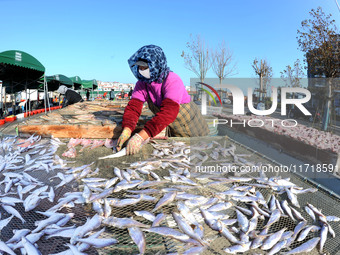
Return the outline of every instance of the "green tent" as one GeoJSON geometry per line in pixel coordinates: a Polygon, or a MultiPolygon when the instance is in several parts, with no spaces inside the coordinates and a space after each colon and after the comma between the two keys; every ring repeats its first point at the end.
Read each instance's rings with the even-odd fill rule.
{"type": "Polygon", "coordinates": [[[80,77],[79,76],[75,76],[73,77],[69,77],[72,81],[74,85],[74,90],[78,90],[81,89],[82,83],[82,81],[80,77]]]}
{"type": "MultiPolygon", "coordinates": [[[[56,74],[58,75],[46,76],[45,76],[47,83],[48,87],[48,91],[54,91],[58,89],[60,85],[64,85],[70,88],[73,86],[73,83],[71,79],[66,76],[61,74],[56,74]]],[[[43,88],[43,86],[42,84],[40,88],[43,88]]]]}
{"type": "Polygon", "coordinates": [[[82,88],[85,89],[91,89],[93,90],[97,88],[98,86],[98,84],[96,80],[94,79],[90,80],[82,80],[82,88]]]}
{"type": "Polygon", "coordinates": [[[22,51],[16,50],[8,50],[0,53],[0,79],[8,92],[12,93],[16,92],[21,91],[27,88],[37,88],[39,85],[38,81],[45,71],[45,67],[35,58],[29,54],[22,51]]]}

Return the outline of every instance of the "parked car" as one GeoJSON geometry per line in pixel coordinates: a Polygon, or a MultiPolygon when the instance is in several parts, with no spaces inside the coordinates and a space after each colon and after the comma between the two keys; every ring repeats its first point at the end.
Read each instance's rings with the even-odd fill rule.
{"type": "Polygon", "coordinates": [[[298,118],[304,119],[309,121],[312,122],[315,120],[315,122],[320,122],[322,118],[321,119],[321,115],[320,111],[319,111],[314,108],[309,106],[305,106],[305,108],[313,115],[304,115],[298,107],[296,107],[292,108],[289,112],[289,118],[295,119],[298,118]]]}
{"type": "Polygon", "coordinates": [[[231,100],[228,98],[222,98],[222,103],[225,104],[231,104],[231,100]]]}

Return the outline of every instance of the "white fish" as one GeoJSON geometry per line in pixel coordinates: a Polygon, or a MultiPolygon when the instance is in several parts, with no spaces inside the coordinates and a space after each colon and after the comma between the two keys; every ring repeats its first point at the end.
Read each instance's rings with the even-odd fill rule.
{"type": "Polygon", "coordinates": [[[118,152],[111,155],[110,155],[103,157],[98,158],[99,160],[103,159],[114,158],[121,157],[127,155],[126,152],[127,154],[126,148],[124,148],[118,152]]]}
{"type": "Polygon", "coordinates": [[[104,199],[104,217],[107,218],[111,216],[112,212],[112,208],[108,200],[106,199],[104,199]]]}
{"type": "Polygon", "coordinates": [[[0,202],[4,203],[5,204],[12,205],[17,203],[21,203],[24,202],[20,199],[12,197],[2,197],[1,199],[0,197],[0,202]]]}
{"type": "MultiPolygon", "coordinates": [[[[90,245],[86,243],[82,243],[78,246],[78,250],[81,252],[86,250],[90,248],[90,245]]],[[[88,239],[94,238],[94,239],[99,237],[105,230],[105,228],[101,229],[100,231],[96,232],[87,238],[88,239]]]]}
{"type": "Polygon", "coordinates": [[[295,248],[286,253],[283,254],[287,255],[294,254],[305,252],[309,252],[312,251],[319,242],[320,238],[321,237],[315,237],[317,238],[310,239],[310,240],[295,248]]]}
{"type": "Polygon", "coordinates": [[[19,230],[13,230],[14,235],[5,243],[13,243],[17,242],[21,240],[22,236],[26,236],[27,234],[31,232],[31,230],[27,229],[23,229],[19,230]]]}
{"type": "Polygon", "coordinates": [[[146,245],[145,237],[143,232],[137,227],[132,227],[127,229],[132,239],[136,244],[140,252],[140,254],[144,254],[145,253],[146,245]]]}
{"type": "Polygon", "coordinates": [[[6,226],[7,226],[14,216],[14,215],[11,216],[5,219],[0,221],[0,231],[6,226]]]}
{"type": "Polygon", "coordinates": [[[65,215],[64,218],[63,218],[56,223],[56,225],[60,226],[64,226],[66,224],[72,219],[75,214],[73,213],[69,213],[65,215]]]}
{"type": "Polygon", "coordinates": [[[96,214],[82,226],[78,227],[74,232],[74,234],[71,238],[70,242],[71,244],[75,244],[76,241],[81,238],[87,233],[97,228],[101,225],[101,222],[102,220],[100,216],[96,214]]]}
{"type": "Polygon", "coordinates": [[[177,194],[177,192],[169,192],[171,193],[166,193],[158,202],[155,207],[152,211],[153,212],[157,211],[157,210],[163,206],[164,206],[172,202],[175,198],[177,194]]]}
{"type": "Polygon", "coordinates": [[[152,224],[152,227],[158,227],[162,221],[166,218],[166,215],[162,213],[161,213],[157,215],[156,215],[155,219],[152,224]]]}
{"type": "Polygon", "coordinates": [[[26,251],[29,255],[41,255],[41,252],[29,241],[24,237],[22,237],[22,242],[24,247],[26,251]]]}
{"type": "Polygon", "coordinates": [[[33,194],[32,194],[26,198],[24,202],[25,212],[31,211],[32,210],[37,207],[40,202],[42,198],[37,195],[33,194]]]}
{"type": "MultiPolygon", "coordinates": [[[[41,239],[41,237],[45,234],[42,232],[38,233],[35,233],[26,235],[25,237],[30,243],[34,244],[41,239]]],[[[23,242],[22,241],[18,242],[15,246],[14,245],[12,249],[15,250],[15,249],[24,248],[23,242]]]]}
{"type": "Polygon", "coordinates": [[[152,222],[154,221],[156,217],[155,216],[155,215],[148,211],[134,211],[134,213],[138,216],[144,217],[146,219],[152,222]]]}
{"type": "Polygon", "coordinates": [[[16,255],[13,251],[7,244],[2,241],[0,241],[0,251],[3,251],[11,255],[16,255]]]}
{"type": "Polygon", "coordinates": [[[14,208],[11,206],[5,205],[3,204],[2,206],[5,211],[12,215],[13,215],[18,218],[23,222],[21,223],[25,223],[25,221],[22,217],[20,213],[14,208]]]}
{"type": "Polygon", "coordinates": [[[48,218],[39,222],[37,228],[32,231],[32,233],[36,233],[40,231],[46,227],[47,226],[51,224],[53,224],[57,222],[66,216],[64,214],[56,213],[58,214],[54,214],[48,218]]]}
{"type": "Polygon", "coordinates": [[[48,200],[52,203],[53,203],[55,196],[55,194],[52,186],[51,185],[50,190],[48,194],[48,200]]]}
{"type": "Polygon", "coordinates": [[[76,240],[79,242],[90,244],[92,246],[96,248],[101,248],[112,245],[118,243],[118,241],[117,240],[112,238],[108,239],[109,238],[103,239],[95,238],[91,238],[81,239],[83,238],[76,240]]]}
{"type": "Polygon", "coordinates": [[[325,243],[327,239],[328,229],[329,229],[327,225],[325,224],[324,224],[321,230],[320,237],[320,242],[319,246],[320,246],[319,252],[321,253],[323,252],[323,248],[325,243]]]}

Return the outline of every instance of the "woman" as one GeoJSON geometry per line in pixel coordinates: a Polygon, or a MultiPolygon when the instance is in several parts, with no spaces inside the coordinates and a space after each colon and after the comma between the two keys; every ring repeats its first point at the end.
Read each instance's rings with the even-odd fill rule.
{"type": "Polygon", "coordinates": [[[168,136],[188,137],[197,136],[204,136],[209,133],[209,129],[196,104],[192,102],[180,77],[169,69],[164,52],[160,47],[153,45],[148,45],[141,48],[129,58],[128,63],[133,73],[138,80],[135,87],[130,101],[125,109],[122,126],[123,130],[117,142],[117,150],[119,151],[123,145],[130,137],[135,128],[142,111],[143,103],[147,102],[150,110],[156,115],[151,120],[147,122],[142,130],[134,135],[129,141],[127,145],[127,154],[134,154],[139,151],[143,142],[148,138],[152,138],[166,128],[168,136]]]}
{"type": "Polygon", "coordinates": [[[65,96],[64,97],[62,104],[62,108],[66,107],[66,106],[74,104],[79,102],[83,102],[83,100],[79,93],[78,93],[73,90],[68,88],[64,85],[62,85],[58,88],[57,92],[65,96]]]}

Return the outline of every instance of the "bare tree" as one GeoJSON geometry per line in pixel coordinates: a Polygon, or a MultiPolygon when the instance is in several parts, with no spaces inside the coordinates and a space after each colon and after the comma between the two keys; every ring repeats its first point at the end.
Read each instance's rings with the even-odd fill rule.
{"type": "Polygon", "coordinates": [[[233,64],[233,54],[231,50],[225,45],[225,41],[222,41],[218,46],[213,55],[212,60],[213,58],[212,65],[213,70],[219,79],[220,84],[222,84],[222,80],[229,76],[235,75],[237,73],[236,70],[236,63],[233,64]]]}
{"type": "Polygon", "coordinates": [[[202,38],[198,34],[195,38],[191,35],[190,34],[191,41],[187,43],[187,46],[188,52],[183,51],[181,56],[184,58],[185,63],[185,67],[189,70],[195,73],[202,83],[203,83],[207,73],[211,66],[211,52],[208,46],[202,38]]]}
{"type": "Polygon", "coordinates": [[[335,20],[331,18],[332,14],[326,15],[319,6],[316,10],[313,9],[309,12],[312,17],[301,22],[301,29],[297,29],[297,40],[300,48],[305,54],[305,58],[306,68],[308,68],[308,77],[322,77],[327,79],[326,86],[328,88],[323,121],[323,130],[328,130],[329,116],[331,105],[332,89],[333,78],[338,77],[340,70],[340,37],[337,33],[337,29],[335,24],[335,20]]]}
{"type": "Polygon", "coordinates": [[[287,87],[302,87],[301,80],[304,76],[304,72],[303,72],[301,64],[299,59],[298,59],[294,62],[294,66],[292,68],[290,65],[286,66],[286,68],[285,70],[281,72],[281,79],[285,82],[287,87]]]}
{"type": "Polygon", "coordinates": [[[256,57],[255,60],[253,62],[252,66],[255,72],[259,77],[260,88],[259,89],[259,100],[262,101],[263,99],[263,95],[266,95],[267,93],[267,88],[269,87],[270,81],[272,77],[273,73],[272,72],[272,66],[271,68],[267,60],[262,60],[261,58],[260,62],[259,62],[256,57]]]}

